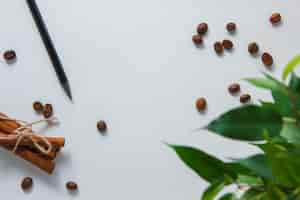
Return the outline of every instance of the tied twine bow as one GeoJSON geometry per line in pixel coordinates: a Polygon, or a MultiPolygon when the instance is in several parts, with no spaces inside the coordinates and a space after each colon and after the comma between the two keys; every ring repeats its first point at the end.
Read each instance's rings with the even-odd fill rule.
{"type": "Polygon", "coordinates": [[[9,135],[8,138],[17,139],[16,143],[12,151],[14,153],[16,152],[20,144],[24,139],[28,139],[32,142],[36,149],[40,151],[43,154],[48,155],[52,150],[52,145],[47,139],[45,136],[34,133],[32,129],[33,125],[34,125],[46,122],[53,122],[57,120],[57,118],[53,118],[45,119],[37,121],[31,123],[25,122],[27,121],[18,120],[3,116],[0,116],[0,120],[14,121],[20,123],[20,127],[14,130],[13,133],[16,135],[9,135]],[[47,146],[45,147],[39,144],[39,141],[41,141],[47,146]]]}

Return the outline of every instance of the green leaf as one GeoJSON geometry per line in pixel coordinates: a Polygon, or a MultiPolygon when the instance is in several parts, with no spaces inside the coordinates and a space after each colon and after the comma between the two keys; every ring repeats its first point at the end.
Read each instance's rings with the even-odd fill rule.
{"type": "Polygon", "coordinates": [[[296,145],[300,146],[300,126],[299,122],[290,120],[285,120],[284,123],[283,128],[280,135],[289,142],[296,145]]]}
{"type": "Polygon", "coordinates": [[[300,55],[297,56],[290,61],[285,67],[283,73],[283,77],[282,75],[283,80],[287,80],[286,79],[290,73],[294,70],[297,65],[300,64],[300,55]]]}
{"type": "Polygon", "coordinates": [[[274,199],[279,200],[287,200],[287,197],[285,193],[280,190],[277,186],[273,185],[269,185],[268,188],[267,192],[267,196],[268,196],[270,200],[272,199],[273,200],[273,199],[276,200],[274,199]]]}
{"type": "Polygon", "coordinates": [[[272,102],[260,101],[261,106],[265,108],[272,109],[276,111],[278,111],[278,109],[276,105],[277,104],[275,104],[272,102]]]}
{"type": "Polygon", "coordinates": [[[296,199],[297,197],[300,198],[300,187],[297,187],[297,188],[293,190],[291,196],[290,194],[291,199],[296,199]]]}
{"type": "Polygon", "coordinates": [[[289,84],[289,87],[293,92],[300,93],[300,77],[298,77],[293,71],[291,77],[289,84]]]}
{"type": "Polygon", "coordinates": [[[271,167],[265,154],[257,154],[257,155],[251,156],[247,158],[238,160],[235,162],[237,163],[244,167],[248,169],[255,175],[262,177],[266,179],[272,179],[272,174],[271,167]]]}
{"type": "Polygon", "coordinates": [[[300,118],[299,112],[300,108],[300,95],[294,92],[284,84],[267,74],[264,74],[266,78],[246,79],[249,83],[250,83],[258,87],[266,89],[271,90],[273,98],[274,98],[276,107],[277,107],[280,112],[282,116],[300,118]]]}
{"type": "MultiPolygon", "coordinates": [[[[266,191],[259,189],[255,188],[251,188],[247,191],[246,191],[240,199],[241,200],[266,200],[266,195],[267,195],[266,191]]],[[[276,199],[271,199],[274,200],[276,199]]]]}
{"type": "Polygon", "coordinates": [[[224,178],[226,175],[235,178],[236,174],[230,169],[226,166],[224,162],[200,150],[191,147],[172,145],[168,145],[175,150],[177,154],[185,164],[198,174],[200,177],[207,181],[211,183],[215,183],[214,182],[224,178]]]}
{"type": "Polygon", "coordinates": [[[235,181],[239,184],[241,184],[251,186],[260,186],[264,184],[262,179],[259,177],[255,176],[243,175],[239,174],[237,180],[235,181]]]}
{"type": "Polygon", "coordinates": [[[245,80],[251,84],[257,87],[270,90],[273,91],[281,92],[281,93],[285,94],[289,93],[288,88],[286,85],[279,81],[274,78],[268,74],[267,73],[263,73],[265,77],[266,78],[247,78],[243,80],[245,80]]]}
{"type": "Polygon", "coordinates": [[[221,181],[217,181],[209,186],[205,191],[203,194],[201,199],[204,200],[214,200],[215,198],[219,193],[225,186],[225,184],[223,180],[221,181]]]}
{"type": "Polygon", "coordinates": [[[229,193],[225,194],[218,199],[220,200],[237,200],[236,195],[235,197],[234,193],[229,193]]]}
{"type": "Polygon", "coordinates": [[[288,96],[282,93],[276,91],[272,91],[272,96],[275,102],[275,104],[274,104],[277,109],[277,112],[281,114],[284,117],[298,117],[298,115],[295,111],[295,106],[288,96]]]}
{"type": "Polygon", "coordinates": [[[297,148],[289,144],[284,143],[280,144],[276,143],[265,143],[267,144],[262,144],[258,145],[266,154],[270,164],[275,183],[280,186],[291,188],[300,186],[300,152],[299,148],[297,148]]]}
{"type": "Polygon", "coordinates": [[[225,163],[228,167],[229,168],[233,170],[237,174],[249,175],[249,176],[253,175],[253,172],[247,168],[241,165],[240,163],[236,162],[228,162],[230,163],[225,163]]]}
{"type": "Polygon", "coordinates": [[[281,88],[281,87],[277,82],[264,78],[246,78],[248,79],[244,79],[248,82],[252,84],[257,87],[267,89],[274,91],[278,91],[282,90],[283,92],[283,88],[281,88]]]}
{"type": "Polygon", "coordinates": [[[217,119],[213,121],[208,125],[207,129],[217,134],[230,138],[240,140],[254,141],[265,140],[262,133],[265,131],[269,132],[270,137],[278,136],[282,128],[283,121],[280,115],[272,109],[257,106],[253,105],[248,105],[250,106],[245,106],[234,109],[224,114],[217,119]]]}

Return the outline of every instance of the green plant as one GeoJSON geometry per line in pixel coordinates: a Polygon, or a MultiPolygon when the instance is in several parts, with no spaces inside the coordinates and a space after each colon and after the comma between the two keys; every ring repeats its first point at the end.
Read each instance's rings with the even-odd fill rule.
{"type": "Polygon", "coordinates": [[[235,199],[248,200],[300,200],[300,78],[293,71],[296,65],[300,63],[300,56],[297,56],[285,67],[283,75],[283,81],[291,74],[290,82],[287,85],[283,82],[279,81],[267,74],[264,74],[264,78],[249,78],[245,80],[257,87],[269,90],[273,98],[273,102],[262,101],[257,105],[249,105],[236,108],[225,113],[210,123],[205,128],[211,132],[230,139],[245,141],[261,150],[261,153],[244,158],[225,162],[205,152],[195,148],[185,146],[169,145],[172,149],[174,149],[183,162],[194,171],[203,179],[211,184],[202,195],[202,200],[211,200],[216,199],[219,193],[227,186],[234,184],[246,188],[241,197],[237,197],[235,193],[228,193],[219,198],[221,200],[231,200],[235,199]]]}

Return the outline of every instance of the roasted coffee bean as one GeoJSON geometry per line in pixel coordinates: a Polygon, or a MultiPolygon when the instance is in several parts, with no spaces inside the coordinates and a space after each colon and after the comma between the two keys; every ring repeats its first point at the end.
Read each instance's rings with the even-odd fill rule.
{"type": "Polygon", "coordinates": [[[12,61],[16,59],[16,54],[14,50],[8,50],[6,51],[5,51],[3,55],[4,59],[8,62],[12,61]]]}
{"type": "Polygon", "coordinates": [[[107,130],[107,126],[105,121],[102,120],[98,122],[97,125],[97,129],[101,132],[106,132],[107,130]]]}
{"type": "Polygon", "coordinates": [[[214,45],[215,52],[218,54],[222,54],[224,50],[223,47],[222,43],[220,42],[215,42],[214,45]]]}
{"type": "Polygon", "coordinates": [[[232,41],[225,39],[224,41],[223,39],[222,46],[225,48],[223,49],[230,50],[234,47],[232,46],[234,46],[232,41]]]}
{"type": "Polygon", "coordinates": [[[49,112],[51,112],[52,114],[53,110],[53,106],[50,104],[45,104],[44,109],[44,111],[49,112]]]}
{"type": "Polygon", "coordinates": [[[24,191],[28,190],[32,188],[33,182],[32,178],[28,177],[27,177],[23,179],[21,183],[21,187],[23,191],[24,191]]]}
{"type": "Polygon", "coordinates": [[[45,118],[49,118],[53,116],[53,106],[50,104],[45,104],[43,111],[43,114],[45,118]]]}
{"type": "Polygon", "coordinates": [[[240,85],[236,83],[231,84],[228,88],[228,90],[231,94],[235,94],[239,92],[240,92],[240,85]]]}
{"type": "Polygon", "coordinates": [[[236,30],[236,24],[232,22],[231,22],[227,24],[226,27],[227,31],[230,33],[234,33],[236,30]]]}
{"type": "Polygon", "coordinates": [[[203,35],[207,33],[208,29],[208,24],[206,23],[202,23],[198,25],[197,30],[198,34],[203,35]]]}
{"type": "Polygon", "coordinates": [[[206,109],[207,105],[206,99],[202,97],[200,99],[199,97],[196,101],[196,107],[199,112],[204,111],[206,109]]]}
{"type": "Polygon", "coordinates": [[[38,101],[37,101],[33,103],[33,109],[37,112],[43,112],[44,107],[42,103],[38,101]]]}
{"type": "Polygon", "coordinates": [[[263,64],[267,67],[269,67],[273,65],[273,57],[268,53],[263,53],[262,58],[261,57],[263,64]]]}
{"type": "Polygon", "coordinates": [[[49,112],[43,111],[43,116],[47,119],[48,119],[53,116],[53,113],[49,112]]]}
{"type": "Polygon", "coordinates": [[[242,103],[246,103],[250,101],[251,100],[251,96],[248,94],[244,94],[240,96],[240,102],[242,103]]]}
{"type": "Polygon", "coordinates": [[[273,13],[270,18],[271,19],[269,19],[272,24],[277,24],[281,22],[281,17],[280,13],[273,13]]]}
{"type": "Polygon", "coordinates": [[[74,181],[70,181],[66,183],[66,187],[69,191],[73,192],[77,190],[78,190],[78,186],[77,183],[73,182],[74,181]]]}
{"type": "Polygon", "coordinates": [[[200,35],[194,35],[192,38],[193,41],[195,45],[201,45],[203,42],[202,36],[200,35]]]}
{"type": "Polygon", "coordinates": [[[248,47],[248,52],[252,55],[254,55],[258,53],[259,51],[259,47],[257,43],[253,42],[249,44],[248,47]]]}

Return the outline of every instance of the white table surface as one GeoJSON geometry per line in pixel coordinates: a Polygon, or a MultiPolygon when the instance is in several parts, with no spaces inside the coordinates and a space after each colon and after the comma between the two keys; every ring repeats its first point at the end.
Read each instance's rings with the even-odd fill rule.
{"type": "MultiPolygon", "coordinates": [[[[259,59],[251,58],[247,52],[247,44],[251,41],[257,41],[263,50],[271,53],[275,60],[275,69],[272,74],[280,77],[283,66],[300,51],[299,0],[280,1],[276,0],[245,0],[241,1],[199,0],[115,0],[105,1],[88,0],[82,1],[40,0],[38,3],[62,60],[71,85],[75,101],[72,105],[64,94],[58,82],[25,1],[10,0],[3,1],[0,7],[0,53],[7,49],[15,49],[19,59],[14,65],[8,65],[2,61],[0,65],[0,83],[1,99],[0,110],[16,118],[32,121],[40,118],[32,111],[31,104],[35,100],[52,103],[61,125],[44,133],[50,135],[66,136],[67,145],[58,159],[55,174],[49,176],[1,149],[0,154],[0,177],[1,199],[42,199],[47,200],[84,199],[177,200],[199,199],[202,191],[208,185],[182,164],[176,156],[163,142],[192,145],[206,150],[222,158],[245,156],[256,150],[242,143],[231,142],[202,131],[192,131],[204,125],[222,112],[239,104],[238,98],[234,98],[227,93],[227,86],[232,82],[248,76],[259,76],[261,71],[265,71],[259,59]],[[190,40],[197,24],[203,21],[209,22],[210,30],[203,49],[197,49],[190,40]],[[212,47],[213,41],[231,38],[235,44],[235,51],[220,57],[216,56],[212,47]],[[204,96],[208,99],[209,107],[206,115],[201,115],[194,109],[194,100],[200,96],[204,96]],[[19,187],[20,180],[26,176],[33,177],[35,186],[30,194],[24,194],[19,187]],[[273,28],[267,20],[273,11],[281,12],[284,21],[281,26],[273,28]],[[76,196],[66,193],[65,184],[69,179],[79,183],[80,191],[76,196]],[[107,121],[109,127],[108,136],[102,137],[95,128],[96,122],[101,119],[107,121]],[[227,21],[235,21],[238,26],[238,33],[234,36],[228,35],[224,27],[227,21]]],[[[269,93],[261,91],[242,83],[243,91],[253,94],[254,99],[267,98],[269,93]]]]}

